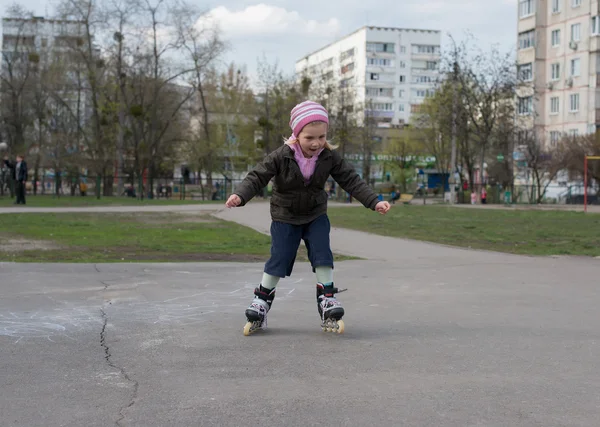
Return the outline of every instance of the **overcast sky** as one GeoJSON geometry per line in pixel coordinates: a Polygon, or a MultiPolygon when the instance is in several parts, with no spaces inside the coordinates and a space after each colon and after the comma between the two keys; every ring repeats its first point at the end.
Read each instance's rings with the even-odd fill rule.
{"type": "MultiPolygon", "coordinates": [[[[516,41],[517,15],[517,0],[310,0],[293,1],[287,0],[265,0],[264,4],[253,0],[214,0],[203,3],[199,0],[197,4],[207,10],[219,22],[224,35],[232,47],[224,60],[247,65],[249,74],[255,74],[257,59],[264,54],[272,62],[278,60],[281,68],[288,74],[293,73],[295,61],[305,55],[366,25],[442,30],[444,43],[449,33],[460,40],[467,30],[474,35],[483,49],[498,43],[504,52],[514,48],[516,41]]],[[[52,14],[52,7],[39,0],[20,0],[22,5],[40,15],[52,14]]],[[[0,9],[3,14],[12,1],[0,0],[0,9]]]]}

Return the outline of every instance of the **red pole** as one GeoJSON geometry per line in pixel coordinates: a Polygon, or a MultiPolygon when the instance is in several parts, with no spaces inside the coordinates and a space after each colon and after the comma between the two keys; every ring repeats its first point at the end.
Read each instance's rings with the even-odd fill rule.
{"type": "Polygon", "coordinates": [[[587,156],[584,156],[584,212],[587,212],[587,176],[588,160],[587,156]]]}

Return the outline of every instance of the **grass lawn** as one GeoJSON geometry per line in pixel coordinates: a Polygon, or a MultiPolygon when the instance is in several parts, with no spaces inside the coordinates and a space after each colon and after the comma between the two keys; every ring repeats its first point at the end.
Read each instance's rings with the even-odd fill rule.
{"type": "MultiPolygon", "coordinates": [[[[265,262],[270,253],[270,237],[243,226],[217,219],[206,213],[197,214],[151,213],[119,214],[84,213],[33,213],[17,215],[0,214],[0,261],[29,262],[163,262],[218,261],[265,262]]],[[[307,260],[305,247],[301,246],[297,260],[301,262],[307,260]]],[[[336,260],[350,259],[350,257],[335,256],[336,260]]]]}
{"type": "MultiPolygon", "coordinates": [[[[165,199],[139,200],[133,198],[123,197],[102,197],[98,199],[94,196],[88,196],[84,197],[78,196],[63,196],[59,198],[49,195],[26,195],[26,207],[74,207],[97,206],[120,206],[143,205],[169,205],[192,204],[221,204],[225,202],[223,201],[179,200],[176,196],[169,200],[165,199]]],[[[13,205],[15,199],[5,196],[0,196],[0,207],[23,206],[21,205],[13,205]]]]}
{"type": "Polygon", "coordinates": [[[600,256],[600,215],[577,212],[508,210],[494,209],[471,209],[442,206],[410,206],[394,205],[386,216],[382,216],[366,209],[345,207],[339,208],[328,208],[332,226],[354,229],[387,236],[407,238],[450,245],[518,254],[541,255],[571,255],[600,256]]]}

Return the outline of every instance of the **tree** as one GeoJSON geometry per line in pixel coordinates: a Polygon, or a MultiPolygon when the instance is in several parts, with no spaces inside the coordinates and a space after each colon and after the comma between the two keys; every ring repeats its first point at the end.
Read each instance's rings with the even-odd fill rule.
{"type": "Polygon", "coordinates": [[[549,184],[556,178],[559,173],[567,167],[568,163],[568,158],[566,149],[562,144],[552,147],[545,143],[545,140],[534,131],[526,130],[521,130],[521,148],[533,179],[533,185],[530,190],[529,200],[538,203],[542,202],[549,184]]]}
{"type": "MultiPolygon", "coordinates": [[[[600,156],[600,132],[595,133],[583,136],[573,137],[567,137],[560,143],[566,151],[567,170],[573,175],[583,180],[584,174],[584,160],[585,156],[600,156]]],[[[596,161],[588,161],[588,186],[592,187],[596,184],[600,183],[600,162],[596,161]]]]}
{"type": "Polygon", "coordinates": [[[215,169],[216,154],[214,148],[215,144],[214,137],[211,133],[210,116],[210,106],[208,102],[207,83],[211,69],[215,62],[227,48],[227,44],[221,39],[218,28],[209,26],[204,20],[205,16],[192,6],[188,4],[178,10],[176,22],[182,48],[187,55],[188,66],[191,71],[190,82],[195,92],[195,101],[200,103],[195,110],[201,114],[202,119],[199,123],[202,133],[202,139],[197,135],[191,138],[203,146],[197,152],[200,156],[198,160],[199,170],[206,173],[208,186],[212,188],[212,174],[215,169]]]}
{"type": "Polygon", "coordinates": [[[31,28],[34,24],[32,20],[33,14],[19,6],[13,5],[8,12],[8,17],[5,24],[2,55],[3,65],[0,77],[1,114],[2,124],[6,141],[11,149],[15,151],[21,151],[26,149],[26,135],[34,120],[34,114],[30,107],[32,100],[32,92],[36,85],[35,74],[40,61],[39,53],[35,49],[34,38],[29,35],[31,28]]]}
{"type": "Polygon", "coordinates": [[[414,176],[418,158],[423,155],[428,154],[425,148],[426,146],[423,133],[418,129],[408,126],[401,130],[398,130],[391,140],[386,150],[387,154],[391,155],[395,160],[387,162],[386,166],[392,174],[394,182],[400,184],[400,191],[404,193],[409,192],[409,184],[414,176]]]}
{"type": "MultiPolygon", "coordinates": [[[[483,183],[484,164],[500,115],[504,108],[504,102],[513,102],[517,85],[517,79],[513,62],[510,58],[510,54],[503,54],[494,45],[486,52],[470,47],[468,41],[463,43],[458,47],[452,38],[454,47],[450,52],[450,56],[446,61],[449,67],[459,66],[455,76],[458,83],[459,92],[464,104],[464,109],[470,125],[470,135],[475,139],[479,153],[479,167],[481,182],[483,183]]],[[[472,146],[464,147],[471,155],[472,146]]]]}

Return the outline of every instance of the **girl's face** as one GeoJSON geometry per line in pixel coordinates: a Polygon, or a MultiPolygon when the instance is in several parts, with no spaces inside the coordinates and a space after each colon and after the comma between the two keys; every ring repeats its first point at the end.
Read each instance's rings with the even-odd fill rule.
{"type": "Polygon", "coordinates": [[[326,136],[328,127],[326,123],[311,123],[304,127],[298,136],[298,140],[303,153],[305,157],[310,158],[314,156],[317,152],[325,146],[326,140],[326,136]]]}

